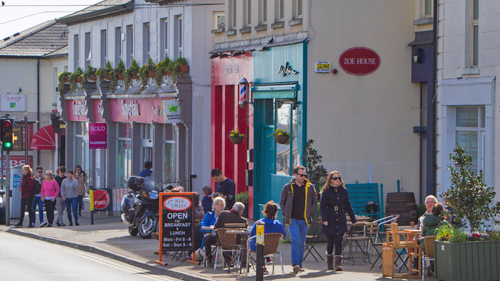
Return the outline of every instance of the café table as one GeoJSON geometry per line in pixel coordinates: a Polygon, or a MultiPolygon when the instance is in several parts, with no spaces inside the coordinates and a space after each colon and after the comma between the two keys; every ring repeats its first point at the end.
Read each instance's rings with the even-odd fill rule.
{"type": "MultiPolygon", "coordinates": [[[[231,264],[234,264],[236,260],[241,261],[241,260],[246,253],[246,247],[248,238],[250,233],[250,229],[244,228],[246,229],[241,229],[227,230],[226,233],[229,234],[237,234],[240,238],[240,246],[239,253],[233,259],[231,264]]],[[[241,272],[242,268],[240,264],[237,264],[237,270],[239,266],[240,273],[241,275],[241,272]]],[[[229,273],[229,268],[228,271],[229,273]]]]}

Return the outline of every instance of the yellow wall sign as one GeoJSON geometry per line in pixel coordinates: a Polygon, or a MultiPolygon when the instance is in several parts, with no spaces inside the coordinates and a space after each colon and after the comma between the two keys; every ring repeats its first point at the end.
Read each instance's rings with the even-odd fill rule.
{"type": "Polygon", "coordinates": [[[319,62],[315,64],[315,72],[318,73],[327,73],[331,72],[331,63],[327,62],[319,62]]]}
{"type": "Polygon", "coordinates": [[[264,224],[257,224],[256,231],[256,243],[259,244],[264,244],[264,224]]]}

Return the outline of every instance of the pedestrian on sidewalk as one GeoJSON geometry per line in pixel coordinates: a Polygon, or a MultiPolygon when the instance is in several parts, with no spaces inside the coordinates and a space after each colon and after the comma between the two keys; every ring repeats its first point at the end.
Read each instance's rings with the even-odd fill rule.
{"type": "Polygon", "coordinates": [[[22,178],[21,183],[18,189],[21,193],[20,219],[16,227],[23,227],[23,222],[25,215],[25,210],[28,209],[29,217],[29,222],[28,227],[33,227],[33,221],[34,217],[33,212],[31,207],[34,195],[33,186],[33,174],[32,170],[29,165],[23,165],[22,168],[22,178]]]}
{"type": "Polygon", "coordinates": [[[42,196],[42,200],[44,200],[44,204],[47,215],[48,227],[52,227],[54,219],[54,214],[55,202],[57,197],[59,193],[59,187],[57,183],[54,179],[53,174],[51,170],[47,170],[45,174],[45,180],[42,184],[42,190],[41,192],[42,196]]]}
{"type": "Polygon", "coordinates": [[[352,223],[356,223],[356,218],[349,199],[347,190],[343,181],[341,175],[337,170],[329,173],[326,181],[322,189],[320,204],[320,209],[322,220],[322,232],[327,236],[327,262],[328,270],[334,270],[333,259],[333,249],[335,245],[335,271],[342,271],[342,253],[343,237],[347,230],[346,210],[349,215],[352,223]]]}
{"type": "MultiPolygon", "coordinates": [[[[59,226],[65,226],[64,222],[63,221],[63,215],[65,208],[65,203],[63,199],[62,200],[61,192],[59,192],[59,194],[57,198],[56,199],[56,205],[55,207],[58,213],[56,220],[56,225],[59,226]]],[[[67,177],[65,176],[66,172],[66,168],[63,166],[59,166],[56,171],[57,176],[55,178],[56,182],[57,182],[59,187],[63,186],[62,185],[63,180],[67,177]]]]}
{"type": "Polygon", "coordinates": [[[76,165],[74,173],[76,179],[77,179],[78,183],[78,187],[77,191],[78,197],[78,205],[77,207],[79,216],[82,216],[81,212],[83,208],[83,198],[88,190],[87,176],[80,165],[76,165]]]}
{"type": "Polygon", "coordinates": [[[306,167],[299,165],[293,168],[294,178],[284,186],[281,193],[280,204],[283,216],[283,221],[288,227],[291,238],[291,257],[294,274],[304,270],[302,265],[304,256],[305,244],[306,237],[309,227],[312,222],[312,217],[316,210],[317,198],[314,186],[306,178],[306,167]]]}
{"type": "Polygon", "coordinates": [[[43,207],[44,203],[41,196],[41,190],[43,182],[45,179],[43,176],[43,169],[40,165],[36,169],[36,174],[34,177],[34,193],[35,195],[32,204],[33,221],[32,226],[35,226],[36,220],[36,209],[38,205],[39,219],[40,223],[40,227],[43,227],[47,225],[47,222],[44,222],[44,212],[43,207]]]}
{"type": "Polygon", "coordinates": [[[74,218],[76,226],[79,226],[78,219],[78,208],[77,210],[78,202],[78,193],[77,195],[78,181],[74,177],[74,172],[71,170],[67,170],[67,177],[62,181],[61,190],[62,198],[66,205],[67,215],[69,223],[69,226],[73,226],[71,214],[73,213],[74,218]]]}

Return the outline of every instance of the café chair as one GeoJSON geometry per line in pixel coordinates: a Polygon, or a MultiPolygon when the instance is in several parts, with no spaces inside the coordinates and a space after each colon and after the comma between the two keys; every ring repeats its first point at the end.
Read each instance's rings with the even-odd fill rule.
{"type": "MultiPolygon", "coordinates": [[[[436,240],[437,236],[426,236],[422,239],[424,239],[425,251],[425,253],[422,253],[422,267],[421,265],[422,271],[422,281],[424,280],[425,276],[425,261],[434,261],[434,241],[436,240]]],[[[428,275],[431,276],[433,272],[431,272],[428,267],[428,275]]]]}
{"type": "Polygon", "coordinates": [[[366,261],[370,262],[369,252],[368,254],[369,237],[366,235],[365,228],[366,223],[356,223],[349,226],[348,234],[347,232],[344,237],[344,242],[343,249],[349,245],[349,249],[346,255],[345,261],[351,260],[354,265],[354,260],[353,247],[361,250],[363,256],[362,259],[365,263],[366,261]]]}
{"type": "Polygon", "coordinates": [[[306,260],[307,256],[310,254],[316,261],[317,262],[319,261],[316,255],[324,261],[324,259],[320,254],[315,247],[315,245],[319,240],[322,234],[321,232],[322,218],[318,217],[314,223],[313,221],[313,227],[311,231],[312,235],[306,235],[306,240],[304,253],[305,253],[304,259],[302,260],[306,260]]]}
{"type": "MultiPolygon", "coordinates": [[[[282,269],[282,275],[285,276],[284,269],[281,252],[278,249],[279,243],[282,237],[282,233],[264,233],[264,245],[263,254],[264,258],[273,257],[273,261],[275,256],[279,256],[282,269]]],[[[247,241],[247,256],[246,275],[248,275],[250,262],[256,265],[256,261],[257,253],[250,250],[250,242],[252,239],[256,239],[257,236],[251,236],[247,241]],[[251,257],[254,256],[255,258],[251,257]]],[[[272,274],[274,274],[274,268],[275,262],[272,263],[273,267],[272,274]]]]}
{"type": "Polygon", "coordinates": [[[237,234],[227,234],[227,228],[217,228],[217,235],[219,239],[219,243],[217,246],[215,254],[214,270],[216,270],[219,255],[225,253],[229,256],[230,261],[228,267],[234,262],[234,258],[238,256],[240,250],[240,246],[236,242],[237,234]]]}

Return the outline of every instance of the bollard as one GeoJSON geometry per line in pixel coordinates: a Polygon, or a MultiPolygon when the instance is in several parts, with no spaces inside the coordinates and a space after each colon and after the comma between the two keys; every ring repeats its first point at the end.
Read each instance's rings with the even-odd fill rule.
{"type": "Polygon", "coordinates": [[[263,281],[264,258],[264,223],[260,222],[257,224],[256,231],[256,252],[257,256],[256,275],[256,280],[259,281],[263,281]]]}

